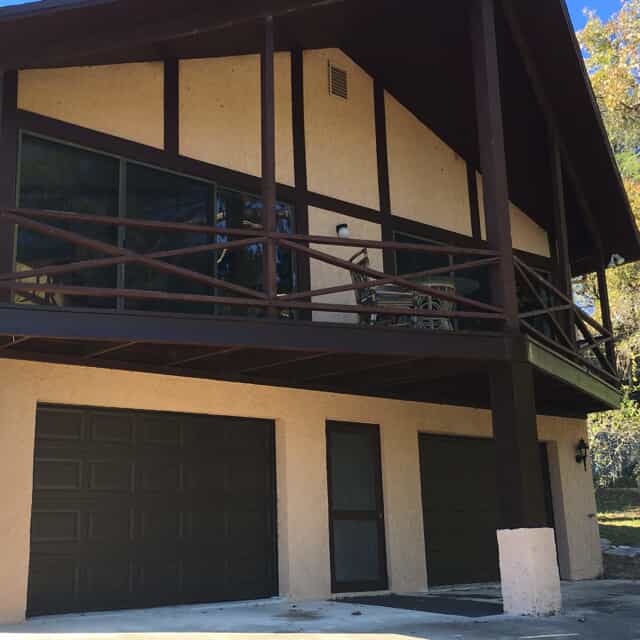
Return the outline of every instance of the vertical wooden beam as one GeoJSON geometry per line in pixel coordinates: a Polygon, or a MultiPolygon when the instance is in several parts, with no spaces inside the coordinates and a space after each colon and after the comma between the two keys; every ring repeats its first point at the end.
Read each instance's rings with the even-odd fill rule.
{"type": "Polygon", "coordinates": [[[179,153],[179,61],[174,58],[169,58],[164,61],[164,144],[165,152],[171,156],[176,157],[179,153]]]}
{"type": "MultiPolygon", "coordinates": [[[[554,230],[553,236],[554,242],[554,252],[553,250],[555,278],[558,288],[568,296],[572,298],[572,280],[567,227],[562,158],[560,147],[556,136],[551,133],[550,154],[550,163],[552,190],[552,210],[554,230]]],[[[570,311],[562,314],[564,318],[564,327],[571,339],[575,341],[574,318],[573,320],[574,311],[570,311]]]]}
{"type": "MultiPolygon", "coordinates": [[[[261,143],[262,165],[262,209],[264,231],[267,235],[276,231],[276,179],[275,120],[274,35],[274,21],[272,16],[268,16],[264,22],[264,40],[261,55],[261,143]]],[[[275,299],[277,292],[276,249],[274,241],[268,237],[264,247],[264,264],[263,275],[264,291],[270,299],[275,299]]],[[[269,315],[276,316],[275,308],[269,310],[269,315]]]]}
{"type": "MultiPolygon", "coordinates": [[[[0,70],[0,207],[12,208],[16,207],[17,191],[18,135],[17,122],[17,85],[18,79],[16,71],[4,71],[0,70]]],[[[13,272],[14,259],[15,225],[0,222],[0,272],[13,272]]],[[[7,303],[11,301],[12,297],[10,290],[0,291],[0,303],[7,303]]]]}
{"type": "Polygon", "coordinates": [[[490,374],[492,417],[496,446],[501,529],[537,528],[545,526],[545,517],[540,456],[537,435],[535,392],[532,366],[526,360],[526,348],[524,338],[519,335],[519,316],[511,231],[507,167],[504,138],[495,8],[495,0],[471,0],[470,25],[476,101],[478,135],[484,198],[487,242],[500,256],[500,265],[492,272],[492,293],[496,302],[503,306],[506,317],[506,330],[513,334],[514,353],[519,353],[512,362],[492,367],[490,374]]]}
{"type": "Polygon", "coordinates": [[[544,527],[546,523],[541,464],[537,433],[533,370],[529,362],[515,362],[508,364],[495,365],[490,373],[493,429],[496,445],[500,529],[511,529],[544,527]]]}
{"type": "MultiPolygon", "coordinates": [[[[309,210],[307,198],[308,179],[307,177],[305,123],[304,90],[304,74],[303,53],[302,49],[295,49],[291,53],[292,116],[295,193],[295,218],[296,232],[305,235],[309,234],[309,210]]],[[[309,257],[303,254],[297,254],[296,261],[297,286],[301,290],[311,290],[310,262],[309,257]]],[[[311,320],[311,313],[300,311],[300,317],[307,320],[311,320]]]]}
{"type": "MultiPolygon", "coordinates": [[[[612,323],[607,279],[606,278],[606,263],[603,261],[597,272],[598,287],[603,327],[613,335],[613,323],[612,323]]],[[[606,342],[606,353],[609,361],[616,369],[616,356],[615,345],[613,341],[606,342]]]]}
{"type": "Polygon", "coordinates": [[[476,169],[471,163],[467,162],[467,179],[471,222],[472,236],[475,240],[482,241],[482,233],[479,202],[476,169]]]}
{"type": "MultiPolygon", "coordinates": [[[[388,156],[385,98],[385,91],[380,79],[374,78],[374,104],[378,177],[379,191],[379,202],[381,221],[382,240],[387,241],[393,240],[393,228],[391,208],[388,156]]],[[[383,249],[383,256],[384,273],[395,273],[395,255],[393,250],[383,249]]]]}
{"type": "Polygon", "coordinates": [[[492,270],[492,295],[495,302],[504,308],[507,330],[516,334],[519,330],[518,306],[512,244],[506,159],[504,139],[499,67],[496,33],[494,0],[471,0],[470,23],[479,147],[483,185],[487,240],[489,246],[499,254],[500,264],[492,270]]]}

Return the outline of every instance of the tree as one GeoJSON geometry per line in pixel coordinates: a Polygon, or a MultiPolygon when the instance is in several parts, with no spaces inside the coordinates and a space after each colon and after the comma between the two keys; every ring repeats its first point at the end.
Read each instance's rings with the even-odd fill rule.
{"type": "MultiPolygon", "coordinates": [[[[640,0],[624,0],[620,11],[604,22],[592,11],[587,12],[588,22],[578,37],[592,84],[636,220],[640,220],[640,0]]],[[[618,364],[625,377],[625,397],[620,410],[591,416],[589,422],[596,480],[602,486],[627,486],[640,481],[640,406],[637,400],[640,396],[640,266],[636,263],[609,270],[607,276],[610,293],[614,329],[617,336],[618,364]]],[[[591,286],[592,295],[597,304],[597,291],[591,286]]],[[[589,289],[589,281],[582,283],[583,289],[589,289]]]]}

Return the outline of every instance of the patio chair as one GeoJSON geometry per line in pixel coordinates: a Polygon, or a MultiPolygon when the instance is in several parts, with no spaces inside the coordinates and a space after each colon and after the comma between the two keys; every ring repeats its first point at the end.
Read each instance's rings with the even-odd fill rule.
{"type": "MultiPolygon", "coordinates": [[[[446,299],[440,298],[436,295],[422,294],[418,294],[416,302],[416,306],[422,310],[442,312],[454,312],[456,308],[456,303],[446,299]]],[[[450,331],[454,330],[454,326],[452,318],[439,316],[430,317],[426,316],[419,316],[416,323],[418,327],[435,330],[443,330],[450,331]]],[[[453,281],[435,280],[424,279],[420,284],[434,290],[450,295],[455,295],[456,291],[455,285],[453,281]]]]}
{"type": "MultiPolygon", "coordinates": [[[[371,287],[362,287],[354,290],[357,304],[361,306],[372,306],[394,308],[407,311],[406,315],[367,313],[358,313],[360,324],[377,325],[383,324],[397,326],[411,326],[415,323],[410,311],[415,305],[415,297],[412,291],[390,284],[376,286],[373,282],[371,287]]],[[[363,248],[350,258],[350,262],[364,268],[370,268],[370,261],[367,249],[363,248]]],[[[369,282],[368,276],[358,272],[350,271],[353,284],[360,284],[369,282]]]]}

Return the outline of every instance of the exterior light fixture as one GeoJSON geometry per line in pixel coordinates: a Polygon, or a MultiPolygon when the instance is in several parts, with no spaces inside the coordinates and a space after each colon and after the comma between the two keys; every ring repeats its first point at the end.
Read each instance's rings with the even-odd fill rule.
{"type": "Polygon", "coordinates": [[[336,225],[336,232],[338,237],[341,238],[346,239],[350,237],[350,232],[348,224],[344,223],[336,225]]]}
{"type": "Polygon", "coordinates": [[[619,254],[616,253],[612,254],[608,267],[612,268],[623,265],[625,262],[625,258],[619,254]]]}
{"type": "Polygon", "coordinates": [[[581,462],[584,466],[585,472],[587,469],[587,462],[589,449],[588,445],[584,439],[581,439],[576,447],[576,461],[579,465],[581,462]]]}

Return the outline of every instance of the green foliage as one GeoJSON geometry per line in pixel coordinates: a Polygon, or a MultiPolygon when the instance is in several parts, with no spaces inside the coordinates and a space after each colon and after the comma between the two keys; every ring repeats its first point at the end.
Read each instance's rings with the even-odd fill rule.
{"type": "Polygon", "coordinates": [[[601,537],[609,539],[614,545],[621,545],[640,546],[640,490],[622,489],[599,489],[596,494],[598,509],[598,519],[601,537]]]}
{"type": "MultiPolygon", "coordinates": [[[[636,219],[640,219],[640,0],[624,0],[619,12],[604,23],[594,12],[589,12],[586,26],[578,35],[591,80],[636,219]]],[[[626,381],[625,398],[620,410],[591,416],[589,425],[596,482],[601,486],[636,486],[640,480],[640,406],[637,401],[640,396],[640,380],[638,376],[640,361],[640,265],[636,263],[609,270],[607,275],[618,356],[618,363],[626,381]]],[[[580,292],[583,297],[593,301],[598,315],[598,293],[593,279],[585,278],[580,282],[580,292]]]]}

